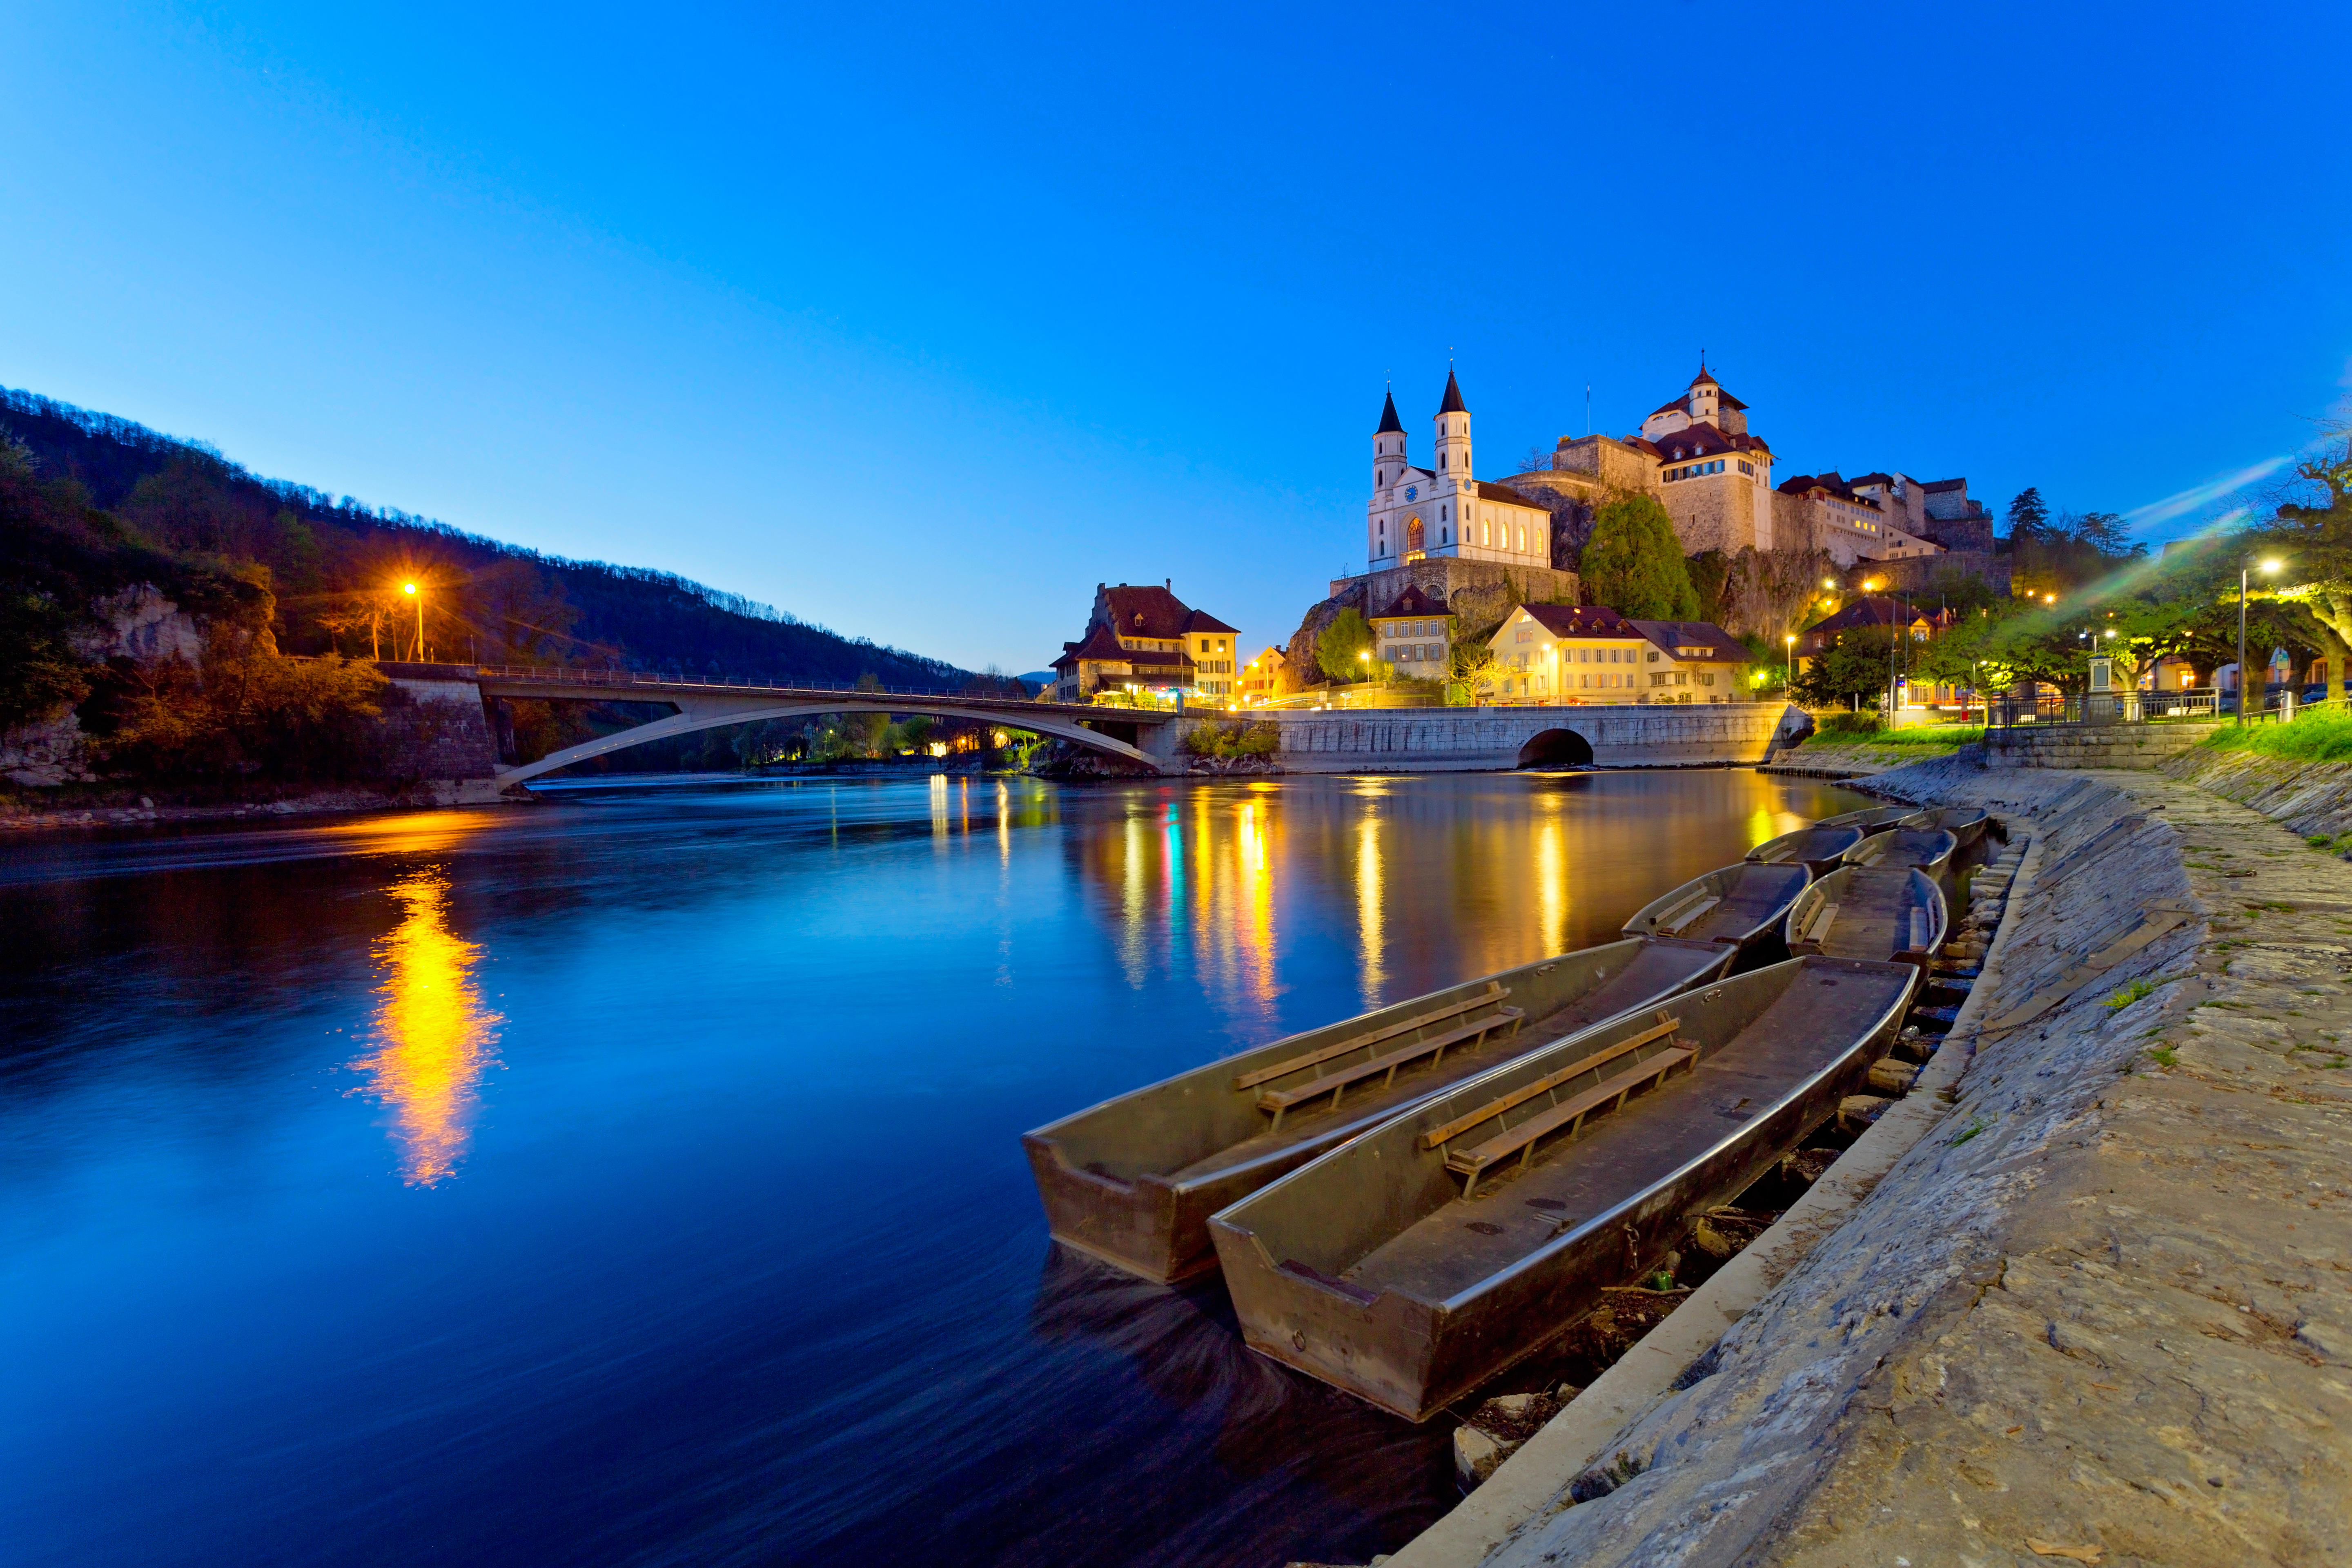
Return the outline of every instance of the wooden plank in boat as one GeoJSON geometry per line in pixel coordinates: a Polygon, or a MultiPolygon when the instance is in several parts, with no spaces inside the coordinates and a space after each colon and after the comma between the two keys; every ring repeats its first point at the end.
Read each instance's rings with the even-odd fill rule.
{"type": "Polygon", "coordinates": [[[1675,910],[1668,919],[1661,921],[1658,925],[1660,934],[1677,934],[1701,917],[1720,904],[1723,900],[1718,897],[1708,897],[1700,900],[1685,911],[1675,910]]]}
{"type": "Polygon", "coordinates": [[[1633,1090],[1651,1079],[1663,1079],[1673,1068],[1697,1057],[1696,1050],[1675,1047],[1614,1075],[1594,1087],[1471,1149],[1448,1154],[1446,1168],[1467,1176],[1463,1196],[1470,1196],[1479,1174],[1491,1165],[1517,1152],[1525,1164],[1542,1137],[1564,1127],[1571,1131],[1587,1113],[1612,1100],[1621,1105],[1633,1090]]]}
{"type": "Polygon", "coordinates": [[[1444,1049],[1465,1040],[1483,1040],[1484,1037],[1506,1024],[1514,1034],[1525,1016],[1520,1009],[1505,1007],[1497,1012],[1440,1036],[1420,1041],[1335,1073],[1319,1077],[1288,1089],[1265,1091],[1258,1099],[1259,1109],[1274,1113],[1277,1129],[1286,1110],[1329,1092],[1336,1107],[1348,1086],[1384,1071],[1390,1084],[1400,1067],[1427,1054],[1442,1059],[1444,1049]]]}
{"type": "Polygon", "coordinates": [[[1593,1070],[1623,1055],[1671,1034],[1679,1026],[1680,1019],[1662,1017],[1657,1025],[1573,1063],[1423,1134],[1423,1147],[1435,1149],[1463,1131],[1501,1115],[1537,1096],[1593,1070]]]}
{"type": "Polygon", "coordinates": [[[1307,1054],[1236,1076],[1233,1083],[1236,1090],[1244,1089],[1387,1040],[1446,1018],[1456,1016],[1491,1002],[1498,1002],[1510,994],[1508,988],[1491,983],[1486,990],[1449,1005],[1395,1022],[1383,1028],[1345,1039],[1307,1054]]]}

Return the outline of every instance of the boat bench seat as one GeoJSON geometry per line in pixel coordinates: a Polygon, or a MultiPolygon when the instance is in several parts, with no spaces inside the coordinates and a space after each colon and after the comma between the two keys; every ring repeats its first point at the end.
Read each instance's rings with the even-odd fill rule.
{"type": "Polygon", "coordinates": [[[1277,1130],[1286,1110],[1326,1094],[1333,1095],[1332,1105],[1336,1110],[1347,1087],[1376,1075],[1384,1075],[1383,1087],[1393,1082],[1398,1068],[1426,1055],[1438,1061],[1446,1048],[1466,1041],[1482,1044],[1485,1037],[1499,1028],[1514,1034],[1525,1017],[1521,1008],[1504,1006],[1490,1014],[1433,1037],[1419,1040],[1289,1089],[1266,1090],[1258,1097],[1257,1108],[1273,1113],[1277,1130]]]}
{"type": "Polygon", "coordinates": [[[1233,1083],[1236,1090],[1245,1089],[1412,1032],[1429,1025],[1462,1016],[1482,1006],[1501,1002],[1511,993],[1498,983],[1491,982],[1481,991],[1447,1005],[1399,1020],[1375,1030],[1349,1037],[1310,1052],[1237,1075],[1233,1083]]]}
{"type": "Polygon", "coordinates": [[[1466,1175],[1465,1197],[1485,1169],[1517,1151],[1524,1163],[1531,1157],[1536,1141],[1562,1126],[1572,1128],[1586,1114],[1605,1102],[1621,1100],[1642,1083],[1698,1056],[1696,1047],[1675,1047],[1605,1079],[1562,1102],[1559,1098],[1559,1088],[1661,1039],[1671,1040],[1681,1021],[1659,1010],[1656,1024],[1592,1053],[1423,1133],[1423,1145],[1431,1150],[1541,1095],[1550,1101],[1543,1111],[1475,1147],[1448,1154],[1446,1168],[1466,1175]]]}
{"type": "Polygon", "coordinates": [[[1469,1177],[1465,1188],[1465,1196],[1486,1169],[1517,1152],[1524,1164],[1531,1159],[1536,1143],[1548,1133],[1565,1128],[1571,1131],[1586,1114],[1605,1104],[1621,1102],[1648,1080],[1663,1079],[1672,1068],[1696,1057],[1696,1050],[1675,1047],[1621,1072],[1476,1146],[1449,1153],[1445,1163],[1448,1169],[1469,1177]]]}
{"type": "Polygon", "coordinates": [[[1691,904],[1667,912],[1654,922],[1654,931],[1660,935],[1674,935],[1685,929],[1722,902],[1719,896],[1707,896],[1691,904]]]}

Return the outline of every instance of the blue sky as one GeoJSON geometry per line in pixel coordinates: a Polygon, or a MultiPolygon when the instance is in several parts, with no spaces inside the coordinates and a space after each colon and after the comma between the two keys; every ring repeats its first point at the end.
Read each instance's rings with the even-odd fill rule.
{"type": "MultiPolygon", "coordinates": [[[[1701,346],[1790,474],[1832,468],[1965,476],[1997,508],[2029,483],[2062,508],[2133,511],[2295,449],[2345,395],[2352,331],[2338,66],[2352,40],[2347,7],[1738,7],[1701,2],[1624,8],[543,7],[205,5],[17,6],[0,16],[0,381],[210,441],[252,468],[557,552],[669,568],[835,626],[975,665],[1037,668],[1079,629],[1097,581],[1160,581],[1241,627],[1247,648],[1283,637],[1360,551],[1371,432],[1390,374],[1420,459],[1453,349],[1488,478],[1586,424],[1621,435],[1690,379],[1701,346]]],[[[2195,509],[2150,522],[2152,536],[2193,527],[2195,509]]]]}

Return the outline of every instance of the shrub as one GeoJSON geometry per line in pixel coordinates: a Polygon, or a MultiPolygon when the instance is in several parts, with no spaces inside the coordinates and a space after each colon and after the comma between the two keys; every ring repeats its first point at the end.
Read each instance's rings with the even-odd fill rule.
{"type": "Polygon", "coordinates": [[[1269,722],[1235,720],[1202,724],[1187,732],[1181,744],[1188,754],[1206,758],[1225,759],[1268,756],[1279,749],[1280,732],[1278,726],[1269,722]]]}
{"type": "Polygon", "coordinates": [[[1875,734],[1884,728],[1880,716],[1874,712],[1830,712],[1816,717],[1816,732],[1822,737],[1875,734]]]}

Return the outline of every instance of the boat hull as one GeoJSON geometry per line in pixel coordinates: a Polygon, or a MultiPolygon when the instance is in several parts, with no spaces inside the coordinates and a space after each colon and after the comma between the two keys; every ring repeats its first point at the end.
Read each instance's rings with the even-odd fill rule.
{"type": "Polygon", "coordinates": [[[1909,828],[1937,828],[1953,833],[1958,848],[1964,850],[1981,840],[1990,826],[1990,815],[1979,807],[1948,806],[1924,810],[1904,818],[1900,826],[1909,828]]]}
{"type": "Polygon", "coordinates": [[[1669,892],[1641,910],[1622,928],[1627,937],[1671,936],[1675,939],[1727,942],[1743,953],[1778,930],[1788,910],[1812,878],[1810,869],[1799,864],[1766,864],[1745,861],[1707,873],[1669,892]],[[1678,926],[1671,923],[1679,911],[1705,899],[1713,906],[1678,926]]]}
{"type": "Polygon", "coordinates": [[[1817,957],[1774,966],[1676,998],[1672,1009],[1691,1038],[1730,1033],[1677,1084],[1674,1076],[1610,1114],[1621,1118],[1646,1105],[1645,1118],[1588,1132],[1580,1168],[1577,1140],[1516,1177],[1474,1202],[1422,1140],[1478,1099],[1524,1088],[1556,1063],[1606,1050],[1648,1023],[1648,1016],[1599,1026],[1466,1084],[1218,1214],[1211,1224],[1244,1340],[1255,1351],[1412,1421],[1423,1421],[1551,1342],[1600,1302],[1603,1290],[1637,1281],[1674,1247],[1690,1212],[1734,1197],[1837,1110],[1891,1043],[1918,978],[1912,967],[1817,957]],[[1516,1196],[1563,1180],[1605,1185],[1622,1178],[1625,1190],[1504,1265],[1458,1288],[1429,1292],[1371,1279],[1357,1258],[1398,1255],[1413,1235],[1489,1230],[1463,1247],[1510,1248],[1546,1223],[1537,1201],[1516,1196]],[[1742,1120],[1725,1111],[1743,1068],[1737,1036],[1741,1008],[1798,1001],[1790,988],[1827,980],[1860,987],[1847,995],[1858,1025],[1833,1043],[1792,1047],[1808,1065],[1742,1120]],[[1486,1219],[1455,1226],[1458,1216],[1475,1212],[1486,1219]]]}
{"type": "Polygon", "coordinates": [[[1219,1266],[1206,1222],[1215,1212],[1428,1099],[1571,1031],[1719,977],[1737,956],[1728,946],[1628,939],[1487,976],[1246,1051],[1112,1100],[1024,1134],[1024,1144],[1054,1240],[1157,1283],[1175,1283],[1219,1266]],[[1235,1079],[1349,1037],[1451,1004],[1499,984],[1533,1027],[1422,1068],[1400,1072],[1396,1083],[1330,1110],[1293,1117],[1286,1132],[1269,1127],[1257,1101],[1261,1084],[1237,1089],[1235,1079]]]}
{"type": "Polygon", "coordinates": [[[1885,867],[1913,866],[1935,877],[1948,865],[1958,847],[1956,837],[1945,829],[1906,827],[1871,836],[1843,856],[1844,864],[1885,867]]]}
{"type": "Polygon", "coordinates": [[[1860,828],[1815,826],[1797,830],[1765,842],[1751,849],[1745,858],[1748,861],[1768,864],[1804,864],[1815,877],[1824,875],[1842,862],[1842,858],[1867,837],[1860,828]]]}
{"type": "Polygon", "coordinates": [[[1916,868],[1845,866],[1815,882],[1793,903],[1785,920],[1782,934],[1792,957],[1818,954],[1904,963],[1925,968],[1943,943],[1948,931],[1948,906],[1933,875],[1916,868]],[[1838,903],[1842,909],[1824,942],[1806,935],[1823,903],[1838,903]],[[1912,941],[1908,913],[1914,908],[1925,914],[1925,929],[1917,942],[1912,941]]]}

